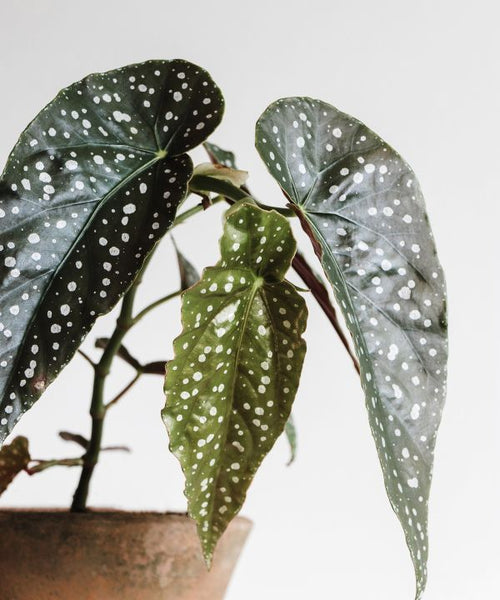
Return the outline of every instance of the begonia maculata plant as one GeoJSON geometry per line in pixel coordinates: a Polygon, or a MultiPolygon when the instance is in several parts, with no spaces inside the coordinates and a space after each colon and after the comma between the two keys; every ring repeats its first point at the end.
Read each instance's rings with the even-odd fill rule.
{"type": "Polygon", "coordinates": [[[145,372],[165,375],[157,390],[167,398],[162,414],[171,449],[183,469],[189,514],[196,522],[205,560],[210,564],[217,541],[241,507],[257,468],[284,431],[295,453],[295,432],[291,414],[305,356],[306,307],[323,310],[358,372],[389,501],[402,525],[416,573],[418,599],[425,588],[428,550],[427,511],[435,442],[445,395],[447,348],[445,285],[418,181],[409,166],[392,148],[358,120],[319,100],[303,97],[287,97],[272,103],[256,122],[256,149],[281,190],[272,206],[255,197],[247,186],[247,173],[237,168],[234,154],[208,141],[223,117],[223,94],[205,70],[184,60],[155,60],[89,76],[63,90],[30,123],[11,152],[0,180],[0,438],[2,444],[20,419],[79,351],[93,367],[94,381],[90,404],[91,436],[61,431],[62,438],[80,445],[80,455],[60,460],[33,460],[26,437],[14,437],[0,450],[0,493],[21,470],[33,474],[63,464],[81,471],[71,510],[86,511],[90,482],[102,448],[103,426],[109,410],[145,372]],[[158,284],[159,300],[137,312],[134,300],[149,261],[159,242],[193,215],[215,206],[226,207],[220,239],[220,259],[200,274],[177,247],[178,262],[165,270],[180,270],[180,290],[163,296],[163,282],[158,284]],[[125,337],[152,309],[181,294],[181,333],[164,352],[171,358],[165,362],[144,364],[126,348],[125,337]],[[121,302],[115,331],[95,343],[103,352],[95,363],[79,347],[97,319],[121,302]],[[115,398],[106,398],[106,380],[115,357],[128,362],[137,372],[115,398]],[[318,263],[312,267],[297,247],[289,222],[296,217],[310,239],[318,263]],[[194,167],[189,152],[203,144],[208,161],[194,167]],[[293,268],[305,287],[297,287],[286,278],[293,268]]]}

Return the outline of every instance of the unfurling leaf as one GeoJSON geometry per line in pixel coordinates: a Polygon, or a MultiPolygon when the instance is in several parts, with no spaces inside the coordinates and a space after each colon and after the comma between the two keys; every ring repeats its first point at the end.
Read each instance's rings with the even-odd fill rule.
{"type": "Polygon", "coordinates": [[[375,440],[389,499],[403,527],[416,573],[418,599],[425,588],[428,549],[427,530],[427,510],[435,442],[445,396],[447,350],[445,286],[420,188],[413,172],[398,154],[362,123],[323,102],[306,98],[286,98],[275,103],[266,110],[257,124],[256,143],[262,159],[291,202],[314,245],[354,339],[372,432],[375,440]]]}
{"type": "Polygon", "coordinates": [[[18,436],[9,444],[0,449],[0,495],[5,491],[17,474],[26,469],[30,461],[29,446],[28,440],[24,437],[18,436]]]}
{"type": "Polygon", "coordinates": [[[202,142],[218,125],[224,109],[220,91],[205,71],[187,61],[149,61],[101,74],[91,75],[65,89],[37,116],[23,133],[10,156],[0,181],[0,339],[0,444],[22,414],[29,409],[73,355],[98,316],[109,311],[129,287],[151,250],[172,224],[179,204],[183,201],[192,172],[192,163],[186,152],[202,142]]]}
{"type": "Polygon", "coordinates": [[[174,239],[172,239],[176,253],[178,263],[180,279],[181,289],[185,290],[198,282],[200,278],[200,276],[197,270],[194,266],[180,251],[177,246],[174,239]]]}
{"type": "Polygon", "coordinates": [[[170,437],[170,447],[181,463],[186,479],[185,491],[191,516],[196,520],[205,558],[210,563],[216,542],[243,504],[247,490],[259,465],[284,429],[296,393],[305,352],[305,343],[301,336],[306,324],[307,312],[303,299],[284,278],[295,252],[296,245],[287,220],[274,211],[265,212],[252,204],[236,204],[227,214],[221,244],[221,259],[215,267],[205,269],[201,281],[183,294],[182,312],[183,332],[174,342],[174,359],[168,362],[165,387],[166,403],[163,415],[170,437]]]}
{"type": "Polygon", "coordinates": [[[210,163],[201,163],[194,168],[193,176],[200,176],[209,177],[215,179],[219,179],[228,182],[237,187],[243,186],[246,182],[248,178],[248,173],[249,172],[216,164],[214,165],[210,163]]]}

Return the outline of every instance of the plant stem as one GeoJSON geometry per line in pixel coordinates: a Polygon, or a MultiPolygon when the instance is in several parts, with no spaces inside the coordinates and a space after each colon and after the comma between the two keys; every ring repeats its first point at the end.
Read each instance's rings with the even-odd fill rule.
{"type": "Polygon", "coordinates": [[[109,408],[115,404],[129,391],[142,375],[142,371],[138,371],[134,377],[116,396],[105,405],[106,413],[109,408]]]}
{"type": "Polygon", "coordinates": [[[297,252],[293,260],[292,265],[294,269],[308,287],[321,308],[329,320],[351,359],[354,367],[359,376],[360,373],[360,367],[357,359],[349,344],[347,337],[343,331],[337,316],[336,310],[330,300],[328,292],[322,281],[318,277],[307,262],[303,255],[297,252]]]}
{"type": "MultiPolygon", "coordinates": [[[[207,209],[202,203],[201,203],[185,211],[177,216],[173,224],[172,229],[178,225],[182,223],[192,216],[207,209]]],[[[217,196],[211,201],[211,205],[213,205],[226,199],[222,196],[217,196]]]]}
{"type": "Polygon", "coordinates": [[[92,360],[85,352],[80,349],[78,349],[78,352],[94,369],[96,365],[95,364],[92,360]]]}
{"type": "Polygon", "coordinates": [[[36,463],[33,467],[26,468],[25,470],[28,475],[33,475],[41,472],[47,469],[57,466],[62,466],[69,467],[80,466],[84,463],[81,458],[72,458],[70,459],[65,459],[43,460],[38,460],[32,461],[36,463]]]}
{"type": "Polygon", "coordinates": [[[104,403],[104,392],[105,382],[110,370],[113,359],[118,350],[125,335],[133,323],[133,306],[138,287],[141,283],[143,274],[151,258],[152,252],[144,263],[132,285],[123,297],[121,309],[114,331],[94,371],[94,380],[90,412],[92,423],[92,430],[88,448],[83,458],[83,466],[79,482],[75,492],[71,508],[71,512],[84,512],[86,509],[90,483],[93,473],[98,461],[101,448],[104,420],[106,412],[106,407],[104,403]]]}
{"type": "Polygon", "coordinates": [[[147,314],[152,310],[162,304],[180,295],[184,290],[180,289],[167,295],[157,300],[146,307],[139,312],[132,320],[131,325],[134,325],[147,314]]]}
{"type": "Polygon", "coordinates": [[[246,198],[252,200],[261,208],[268,210],[273,210],[287,217],[295,217],[295,211],[285,208],[270,206],[263,204],[250,194],[247,189],[240,188],[225,180],[203,175],[194,175],[190,181],[189,186],[191,192],[203,194],[210,192],[218,194],[232,203],[246,198]]]}
{"type": "MultiPolygon", "coordinates": [[[[130,353],[122,344],[116,354],[116,355],[128,364],[138,372],[142,374],[154,374],[165,375],[165,365],[167,361],[166,359],[142,364],[134,357],[130,353]]],[[[95,343],[96,347],[104,349],[108,342],[108,338],[98,338],[95,343]]]]}

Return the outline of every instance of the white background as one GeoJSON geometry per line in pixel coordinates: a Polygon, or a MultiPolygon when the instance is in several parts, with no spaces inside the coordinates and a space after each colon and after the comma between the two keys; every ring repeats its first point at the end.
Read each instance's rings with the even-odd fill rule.
{"type": "MultiPolygon", "coordinates": [[[[252,147],[255,119],[271,101],[288,94],[317,96],[360,118],[398,149],[414,168],[423,187],[440,254],[448,278],[451,348],[448,401],[437,447],[430,519],[431,551],[427,600],[494,600],[500,585],[498,538],[500,531],[498,370],[499,303],[498,232],[499,143],[498,18],[495,1],[432,0],[326,1],[207,2],[98,0],[79,2],[26,0],[19,2],[0,3],[0,163],[4,163],[21,130],[58,90],[86,74],[152,58],[186,58],[207,68],[224,91],[227,103],[225,120],[212,140],[237,152],[240,165],[251,172],[251,188],[267,203],[282,203],[282,198],[252,147]]],[[[255,527],[228,592],[227,600],[328,598],[384,600],[412,599],[413,573],[399,526],[388,504],[356,374],[324,317],[310,301],[311,314],[307,334],[309,348],[295,410],[300,445],[297,463],[286,469],[287,445],[281,440],[261,468],[242,512],[254,520],[255,527]]],[[[90,501],[95,506],[181,510],[185,507],[179,466],[168,453],[166,436],[159,415],[163,400],[160,377],[147,377],[111,413],[105,431],[105,443],[127,443],[134,449],[131,455],[107,454],[97,469],[90,501]]],[[[88,433],[87,407],[92,376],[84,360],[76,358],[16,429],[29,436],[35,457],[63,456],[74,449],[56,438],[60,428],[88,433]]],[[[22,475],[0,501],[1,506],[68,506],[78,473],[56,468],[33,479],[22,475]]],[[[154,312],[128,339],[128,344],[142,360],[169,358],[172,338],[179,333],[178,303],[154,312]]],[[[177,242],[200,268],[216,261],[222,211],[218,206],[177,231],[177,242]]],[[[142,303],[178,287],[171,246],[165,239],[143,287],[142,303]]],[[[101,319],[84,346],[96,358],[91,340],[110,331],[114,315],[101,319]]],[[[117,362],[110,392],[120,387],[133,373],[117,362]]],[[[299,241],[307,248],[308,240],[297,230],[299,241]]]]}

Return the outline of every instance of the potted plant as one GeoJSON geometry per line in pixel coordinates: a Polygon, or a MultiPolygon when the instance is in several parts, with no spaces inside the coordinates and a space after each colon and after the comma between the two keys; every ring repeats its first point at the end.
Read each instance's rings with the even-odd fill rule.
{"type": "Polygon", "coordinates": [[[90,406],[91,438],[62,431],[62,437],[81,446],[79,456],[53,461],[32,459],[25,437],[16,437],[0,450],[0,492],[21,470],[33,474],[61,464],[82,470],[70,513],[0,511],[2,587],[9,598],[138,598],[157,599],[220,598],[250,524],[245,520],[231,522],[239,511],[256,470],[283,431],[295,447],[291,412],[305,354],[306,295],[324,311],[358,371],[389,500],[401,523],[415,568],[418,599],[426,586],[427,509],[435,440],[444,400],[447,356],[445,286],[418,182],[410,168],[394,150],[360,122],[324,102],[305,97],[285,98],[273,103],[257,121],[255,146],[286,198],[285,206],[271,207],[257,199],[246,185],[247,174],[236,167],[234,155],[206,141],[222,119],[224,104],[221,91],[202,68],[182,60],[148,62],[89,76],[65,89],[29,124],[11,153],[0,181],[0,442],[4,442],[23,413],[33,405],[76,352],[98,316],[110,311],[121,299],[121,309],[112,335],[96,342],[103,354],[93,366],[94,382],[90,406]],[[157,306],[182,292],[182,328],[166,366],[164,419],[172,450],[183,468],[189,516],[113,513],[89,510],[86,497],[102,449],[102,433],[107,413],[144,373],[165,373],[165,363],[142,364],[123,344],[127,332],[157,306]],[[192,216],[219,203],[226,204],[218,263],[199,274],[179,250],[181,289],[138,311],[133,301],[158,241],[192,216]],[[116,356],[136,368],[136,375],[115,398],[105,399],[106,379],[116,356]],[[296,216],[308,235],[327,281],[298,252],[289,222],[296,216]],[[211,161],[194,167],[188,152],[203,143],[211,161]],[[292,267],[308,289],[300,289],[285,278],[292,267]],[[346,335],[330,297],[332,291],[350,334],[346,335]],[[190,194],[199,199],[188,209],[180,209],[190,194]],[[201,554],[209,568],[222,535],[210,575],[204,567],[201,554]],[[202,550],[194,544],[194,520],[202,550]]]}

